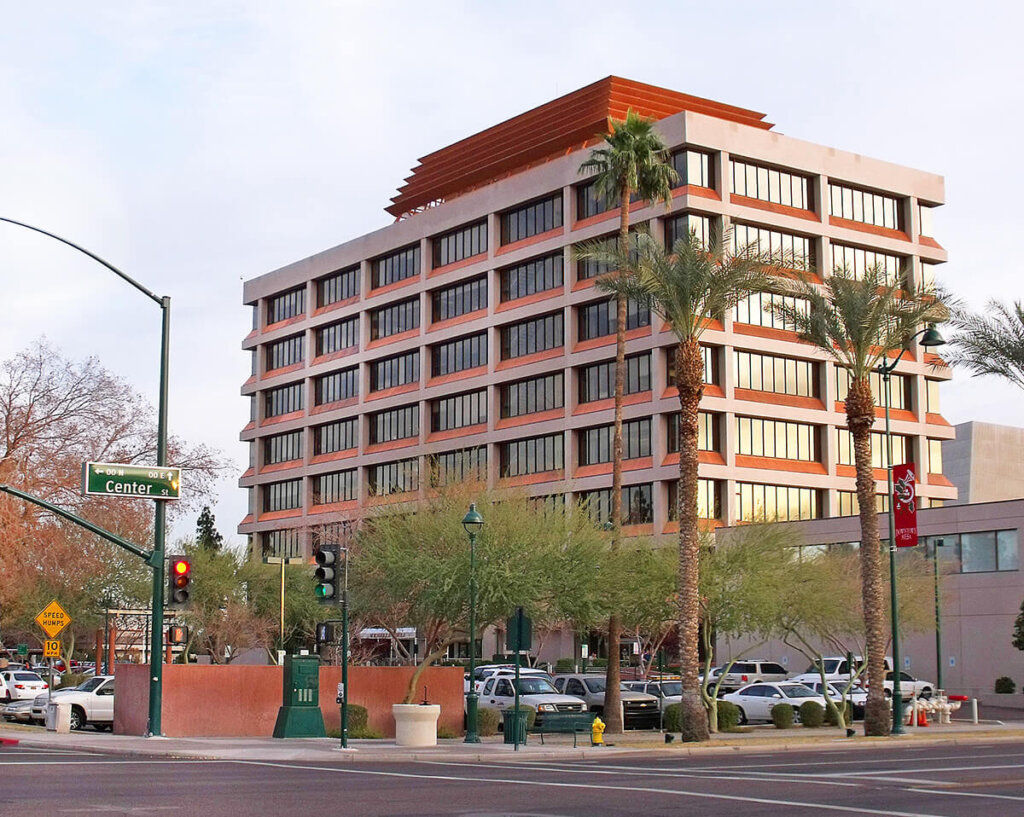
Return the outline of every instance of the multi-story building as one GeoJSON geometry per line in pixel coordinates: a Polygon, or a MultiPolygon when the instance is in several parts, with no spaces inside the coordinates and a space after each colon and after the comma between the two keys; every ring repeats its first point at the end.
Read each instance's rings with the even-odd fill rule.
{"type": "MultiPolygon", "coordinates": [[[[253,328],[242,346],[252,354],[252,377],[242,386],[252,412],[241,438],[250,442],[250,466],[240,481],[250,494],[249,513],[240,526],[262,552],[307,556],[318,535],[378,504],[414,500],[443,482],[476,474],[493,487],[526,485],[532,494],[588,501],[593,513],[609,513],[615,313],[594,282],[604,269],[576,259],[572,248],[581,242],[615,236],[618,211],[599,200],[579,168],[611,117],[622,119],[630,108],[655,119],[680,177],[670,205],[633,203],[632,221],[667,243],[694,229],[702,238],[730,226],[737,248],[756,239],[763,250],[785,250],[824,275],[839,265],[857,272],[878,263],[909,288],[927,280],[947,255],[932,235],[930,211],[945,199],[942,177],[783,136],[755,112],[611,76],[424,157],[386,209],[397,222],[245,283],[243,300],[253,309],[253,328]]],[[[700,515],[717,524],[730,524],[762,514],[786,520],[831,517],[855,513],[853,458],[843,407],[848,377],[764,308],[771,295],[755,295],[715,321],[703,337],[707,386],[702,408],[700,515]]],[[[624,511],[630,531],[659,534],[673,531],[678,456],[674,426],[678,403],[670,374],[674,336],[658,318],[634,306],[629,309],[624,434],[624,511]]],[[[955,497],[955,490],[941,472],[941,442],[953,433],[938,411],[938,386],[949,374],[915,346],[893,375],[894,460],[921,463],[920,495],[927,507],[955,497]]],[[[885,492],[885,451],[880,423],[874,444],[881,507],[885,492]]]]}

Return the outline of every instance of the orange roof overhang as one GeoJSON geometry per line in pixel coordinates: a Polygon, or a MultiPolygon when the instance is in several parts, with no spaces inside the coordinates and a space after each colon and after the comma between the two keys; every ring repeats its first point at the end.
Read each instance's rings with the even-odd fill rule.
{"type": "Polygon", "coordinates": [[[767,130],[774,126],[761,113],[617,77],[610,76],[421,158],[386,210],[397,218],[539,163],[595,143],[609,130],[609,119],[623,120],[630,109],[645,117],[660,120],[685,110],[767,130]]]}

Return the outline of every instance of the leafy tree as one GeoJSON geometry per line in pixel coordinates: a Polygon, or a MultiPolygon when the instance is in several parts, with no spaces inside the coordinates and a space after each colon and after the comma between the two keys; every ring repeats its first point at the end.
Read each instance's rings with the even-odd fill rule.
{"type": "Polygon", "coordinates": [[[1015,619],[1012,644],[1016,649],[1024,651],[1024,602],[1022,602],[1019,614],[1015,619]]]}
{"type": "Polygon", "coordinates": [[[977,314],[963,308],[952,309],[951,322],[956,331],[950,340],[950,347],[944,351],[944,356],[951,365],[964,367],[975,375],[997,375],[1024,390],[1024,305],[1019,301],[1015,302],[1012,308],[994,300],[988,303],[984,313],[977,314]]]}
{"type": "Polygon", "coordinates": [[[641,669],[644,674],[656,660],[656,655],[675,627],[675,572],[676,554],[674,549],[638,539],[629,542],[629,546],[609,553],[602,568],[611,578],[602,578],[603,591],[607,592],[606,604],[618,613],[625,631],[634,632],[641,645],[641,660],[641,669]]]}
{"type": "Polygon", "coordinates": [[[223,536],[217,529],[215,525],[215,517],[211,511],[209,506],[205,504],[197,520],[196,531],[196,541],[199,546],[208,550],[218,551],[223,545],[223,536]]]}
{"type": "Polygon", "coordinates": [[[586,515],[557,506],[544,508],[520,495],[492,496],[478,486],[463,484],[442,489],[438,495],[420,502],[414,510],[408,506],[397,507],[366,520],[356,535],[351,568],[352,603],[355,613],[369,625],[387,628],[395,637],[399,626],[414,626],[427,646],[407,689],[406,702],[414,702],[421,673],[445,654],[448,647],[502,621],[521,604],[532,618],[590,624],[599,610],[600,568],[605,549],[601,533],[594,529],[586,515]],[[476,541],[477,633],[467,634],[470,578],[470,545],[461,521],[471,500],[476,503],[486,521],[476,541]]]}
{"type": "MultiPolygon", "coordinates": [[[[619,207],[619,248],[625,249],[629,240],[630,206],[634,194],[646,201],[662,200],[668,208],[671,203],[671,187],[679,178],[670,161],[670,152],[661,138],[654,130],[654,122],[629,109],[625,121],[609,119],[610,133],[605,137],[604,146],[592,150],[588,159],[580,165],[580,173],[593,175],[596,192],[608,205],[619,207]]],[[[624,394],[627,299],[625,295],[616,293],[616,371],[614,391],[614,412],[611,522],[613,526],[613,549],[617,547],[622,523],[622,418],[624,394]]],[[[609,657],[606,688],[607,731],[612,735],[623,731],[620,701],[619,647],[621,634],[621,622],[613,609],[608,626],[609,657]]]]}
{"type": "Polygon", "coordinates": [[[694,232],[677,240],[669,253],[660,243],[644,233],[636,236],[632,255],[627,251],[618,253],[617,265],[629,274],[599,279],[598,286],[649,308],[670,325],[678,341],[674,358],[675,380],[680,403],[678,516],[679,520],[679,557],[677,587],[682,704],[685,710],[683,740],[707,740],[707,723],[698,680],[700,608],[699,599],[699,558],[700,536],[697,502],[699,452],[698,439],[699,406],[704,392],[704,365],[699,340],[713,316],[722,315],[750,292],[768,288],[772,260],[752,246],[733,253],[731,230],[713,237],[709,247],[704,247],[694,232]]]}
{"type": "Polygon", "coordinates": [[[877,266],[866,270],[860,279],[846,269],[837,269],[819,285],[810,275],[793,282],[791,293],[809,302],[808,312],[787,305],[774,305],[773,310],[797,329],[800,339],[817,347],[848,372],[851,383],[845,403],[847,423],[853,442],[861,531],[860,566],[862,605],[868,663],[869,694],[864,726],[867,735],[887,735],[891,728],[891,714],[883,696],[885,608],[880,546],[875,508],[875,483],[871,459],[870,435],[877,416],[869,378],[877,365],[899,351],[924,323],[945,319],[946,313],[932,291],[924,286],[912,292],[886,280],[884,270],[877,266]]]}

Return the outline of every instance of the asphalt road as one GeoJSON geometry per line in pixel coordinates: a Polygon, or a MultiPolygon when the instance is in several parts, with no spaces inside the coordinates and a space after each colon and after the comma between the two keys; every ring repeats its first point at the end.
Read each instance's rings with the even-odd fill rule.
{"type": "Polygon", "coordinates": [[[251,817],[255,815],[358,817],[389,815],[418,817],[648,817],[713,814],[743,817],[833,815],[884,815],[892,817],[1010,817],[1024,814],[1024,741],[936,746],[717,754],[688,757],[661,752],[589,762],[401,763],[318,763],[156,759],[12,747],[0,747],[0,815],[67,817],[90,815],[194,815],[198,817],[251,817]]]}

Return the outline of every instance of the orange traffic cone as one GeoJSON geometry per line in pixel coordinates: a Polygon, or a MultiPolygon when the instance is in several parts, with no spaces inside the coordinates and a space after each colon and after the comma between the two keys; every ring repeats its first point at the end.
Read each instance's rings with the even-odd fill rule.
{"type": "Polygon", "coordinates": [[[919,708],[918,710],[917,727],[927,727],[928,725],[927,712],[923,708],[919,708]]]}

